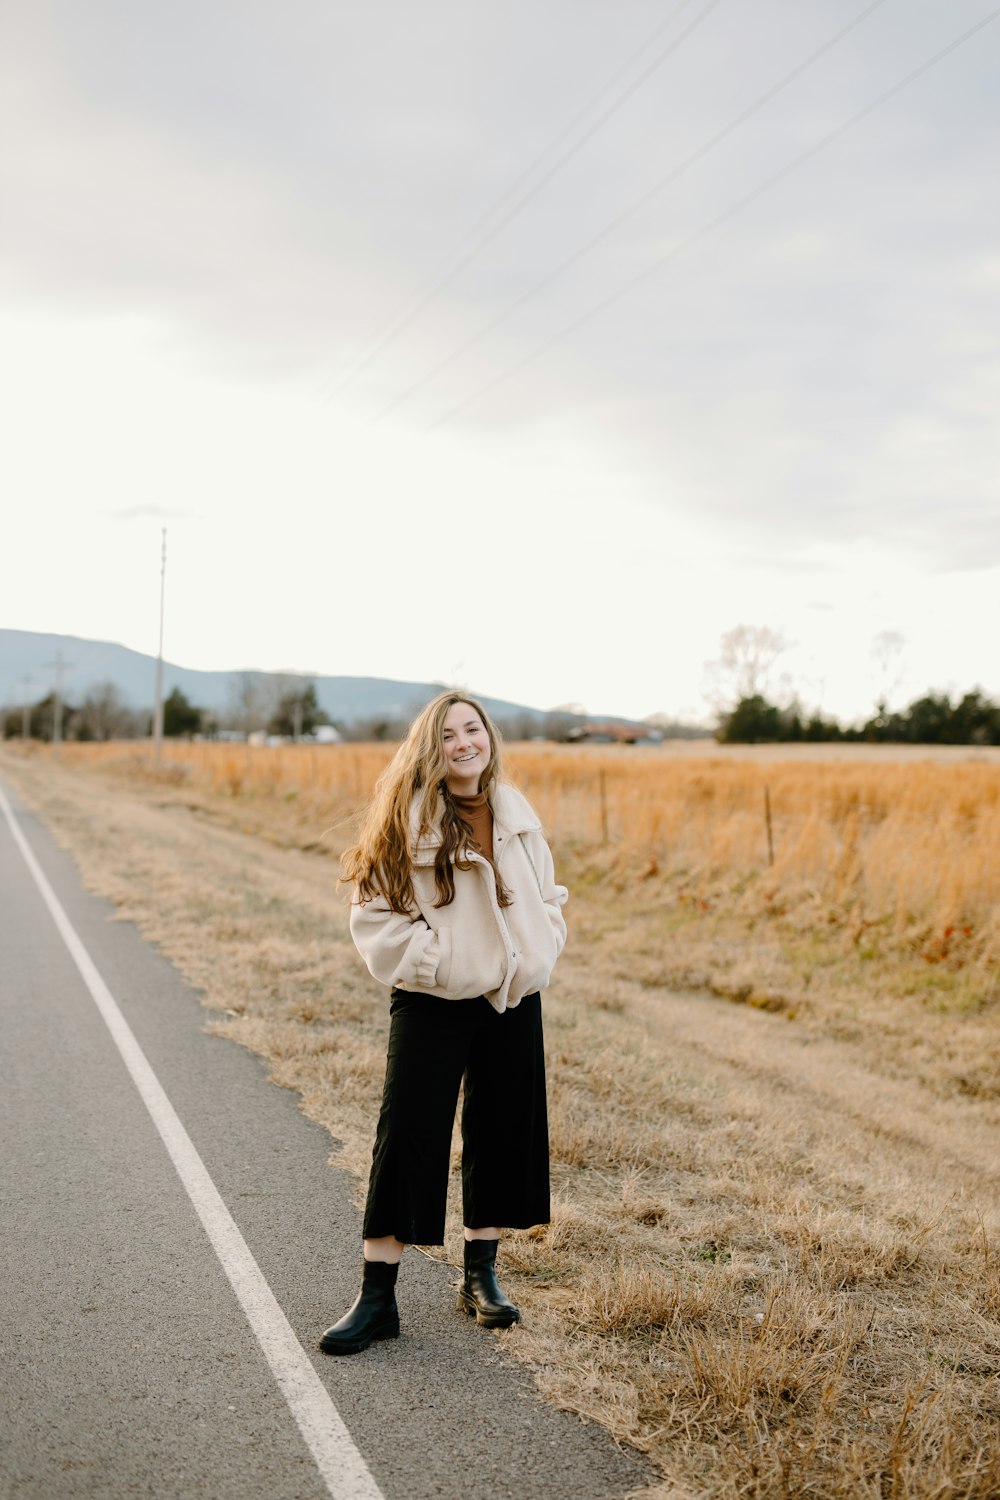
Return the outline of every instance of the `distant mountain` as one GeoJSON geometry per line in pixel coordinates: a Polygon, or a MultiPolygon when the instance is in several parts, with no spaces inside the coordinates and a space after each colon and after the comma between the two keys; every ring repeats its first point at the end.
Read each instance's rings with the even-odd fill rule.
{"type": "MultiPolygon", "coordinates": [[[[20,707],[26,695],[33,704],[53,690],[57,656],[62,660],[62,697],[68,703],[77,707],[90,689],[110,681],[132,707],[152,710],[155,688],[155,658],[113,643],[92,641],[72,636],[0,629],[0,707],[20,707]]],[[[332,720],[345,724],[376,718],[407,719],[442,688],[440,684],[364,677],[266,673],[257,671],[199,671],[164,662],[164,696],[177,687],[191,703],[221,717],[235,712],[240,702],[255,692],[274,692],[275,680],[287,675],[290,687],[298,677],[315,683],[318,704],[332,720]]],[[[475,693],[487,710],[499,720],[517,719],[542,722],[546,711],[475,693]]]]}

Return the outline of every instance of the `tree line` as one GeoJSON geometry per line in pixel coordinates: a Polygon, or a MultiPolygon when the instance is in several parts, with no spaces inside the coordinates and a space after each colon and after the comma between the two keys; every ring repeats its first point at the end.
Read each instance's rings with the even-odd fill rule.
{"type": "MultiPolygon", "coordinates": [[[[872,742],[915,744],[1000,745],[1000,705],[976,688],[953,701],[947,693],[927,693],[900,711],[890,711],[883,700],[864,724],[843,726],[836,719],[804,708],[797,700],[780,707],[759,691],[743,693],[731,708],[720,710],[714,736],[719,743],[872,742]]],[[[256,730],[290,740],[313,736],[320,727],[331,724],[345,740],[390,742],[405,733],[407,718],[374,715],[348,723],[331,719],[318,704],[315,684],[280,677],[263,688],[258,680],[244,685],[230,710],[218,716],[191,703],[178,687],[164,699],[164,733],[166,737],[214,737],[225,732],[244,734],[256,730]]],[[[68,740],[97,741],[146,738],[152,734],[152,714],[128,705],[114,685],[107,682],[89,691],[79,703],[60,703],[61,737],[68,740]]],[[[542,715],[523,714],[500,725],[508,739],[538,738],[572,740],[574,727],[586,721],[577,705],[542,715]]],[[[3,737],[53,741],[57,704],[51,692],[33,704],[7,711],[2,718],[3,737]]],[[[690,726],[659,723],[663,738],[688,737],[706,732],[690,726]]]]}
{"type": "Polygon", "coordinates": [[[977,688],[953,702],[947,693],[927,693],[900,711],[890,711],[884,701],[879,703],[873,716],[860,726],[846,726],[817,712],[807,712],[796,702],[780,708],[758,692],[740,698],[734,706],[720,715],[715,738],[721,743],[822,742],[826,741],[972,745],[1000,745],[1000,706],[977,688]]]}
{"type": "MultiPolygon", "coordinates": [[[[25,737],[43,741],[54,740],[57,711],[62,739],[80,741],[104,741],[150,737],[153,728],[150,710],[138,710],[127,703],[113,683],[104,683],[90,690],[79,703],[58,702],[53,691],[32,704],[5,712],[2,722],[3,738],[25,737]]],[[[243,705],[242,710],[218,716],[191,703],[181,689],[175,687],[163,702],[163,733],[169,738],[214,737],[226,725],[220,721],[235,719],[234,728],[243,731],[260,729],[270,734],[294,739],[313,734],[318,727],[332,722],[318,704],[314,683],[309,683],[274,694],[266,704],[259,696],[254,706],[243,705]]]]}

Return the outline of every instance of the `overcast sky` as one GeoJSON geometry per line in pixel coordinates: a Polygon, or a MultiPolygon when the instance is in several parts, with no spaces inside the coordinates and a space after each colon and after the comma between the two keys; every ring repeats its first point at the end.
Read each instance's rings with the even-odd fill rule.
{"type": "Polygon", "coordinates": [[[724,632],[741,622],[782,631],[788,643],[772,685],[845,718],[867,713],[883,688],[901,705],[928,688],[1000,690],[1000,352],[999,18],[987,0],[421,0],[143,0],[5,0],[0,41],[0,378],[2,382],[0,625],[105,639],[156,652],[161,526],[168,527],[165,655],[185,667],[286,669],[445,681],[545,708],[574,701],[592,712],[707,716],[708,664],[724,632]]]}

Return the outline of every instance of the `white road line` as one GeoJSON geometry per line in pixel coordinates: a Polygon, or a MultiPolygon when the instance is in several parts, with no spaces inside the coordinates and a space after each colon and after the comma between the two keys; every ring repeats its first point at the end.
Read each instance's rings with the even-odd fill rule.
{"type": "Polygon", "coordinates": [[[195,1148],[121,1012],[42,871],[19,826],[9,802],[0,787],[0,808],[56,925],[115,1042],[136,1087],[162,1139],[266,1359],[334,1500],[385,1500],[330,1397],[301,1346],[195,1148]]]}

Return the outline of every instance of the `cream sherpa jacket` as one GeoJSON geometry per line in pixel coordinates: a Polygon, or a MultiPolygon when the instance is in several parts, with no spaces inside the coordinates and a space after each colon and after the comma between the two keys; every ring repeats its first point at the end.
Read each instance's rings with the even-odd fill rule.
{"type": "Polygon", "coordinates": [[[483,856],[473,853],[471,870],[455,869],[455,899],[447,906],[435,907],[434,859],[441,833],[433,831],[418,842],[419,806],[412,811],[414,909],[407,916],[393,911],[379,898],[361,904],[355,893],[349,924],[353,940],[373,976],[384,984],[455,1000],[484,995],[498,1012],[515,1007],[525,995],[546,987],[567,934],[561,908],[567,899],[567,889],[554,882],[553,860],[536,815],[522,793],[501,783],[490,794],[494,823],[494,862],[513,901],[509,907],[499,907],[493,870],[483,856]]]}

